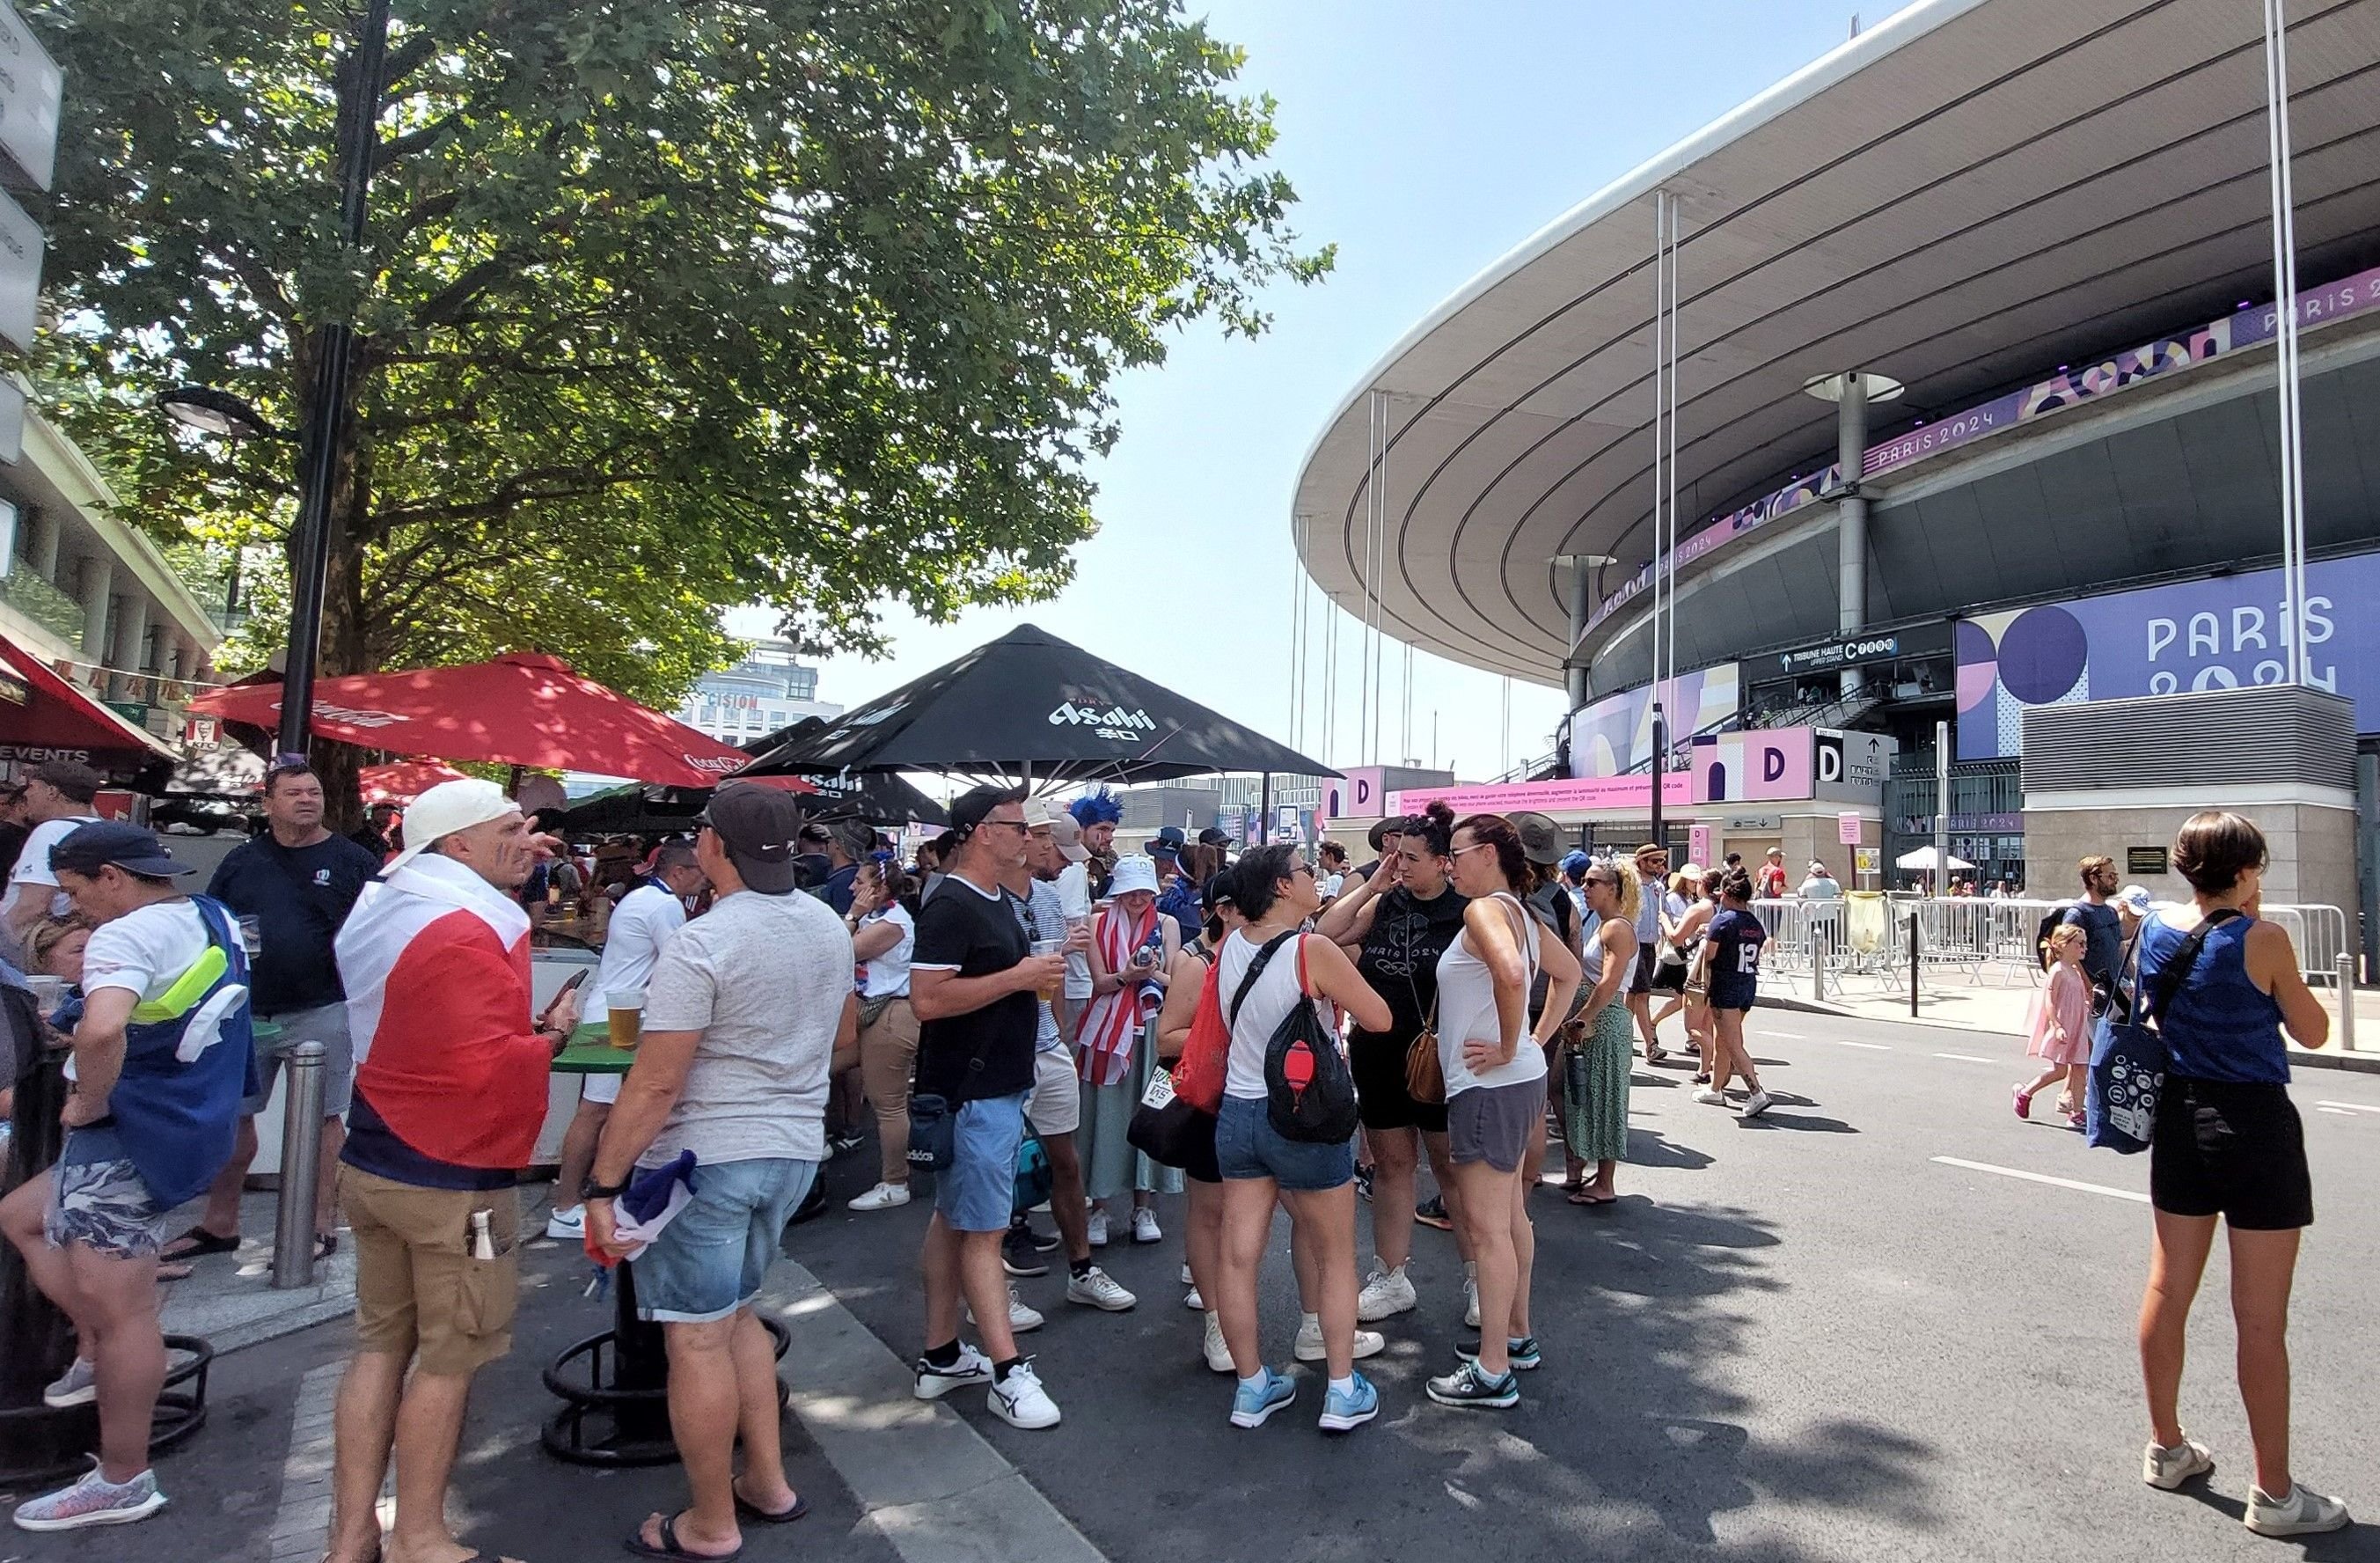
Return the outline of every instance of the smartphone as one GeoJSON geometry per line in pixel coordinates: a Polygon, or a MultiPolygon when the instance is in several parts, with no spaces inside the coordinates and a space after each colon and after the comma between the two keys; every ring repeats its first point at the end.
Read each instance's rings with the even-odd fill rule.
{"type": "Polygon", "coordinates": [[[556,1012],[565,999],[583,985],[591,973],[591,969],[582,967],[566,980],[542,1012],[540,1020],[549,1019],[556,1012]]]}

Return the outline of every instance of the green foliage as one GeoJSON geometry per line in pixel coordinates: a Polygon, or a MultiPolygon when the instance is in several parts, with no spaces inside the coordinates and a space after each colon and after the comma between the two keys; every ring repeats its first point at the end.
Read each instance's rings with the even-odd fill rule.
{"type": "MultiPolygon", "coordinates": [[[[1204,317],[1236,334],[1263,330],[1262,287],[1319,277],[1331,251],[1301,252],[1285,221],[1293,192],[1265,163],[1273,105],[1230,91],[1242,57],[1164,0],[398,0],[366,249],[341,243],[334,136],[350,10],[309,0],[39,0],[22,8],[68,72],[57,195],[41,215],[52,238],[45,394],[68,431],[110,469],[145,525],[228,549],[283,545],[296,507],[291,446],[177,436],[148,405],[157,388],[188,380],[241,393],[280,426],[294,426],[325,321],[358,324],[354,458],[340,477],[324,658],[332,673],[542,648],[643,699],[664,700],[732,651],[715,626],[722,606],[763,601],[806,646],[876,646],[875,604],[896,598],[929,617],[1054,592],[1094,523],[1084,459],[1116,438],[1110,384],[1122,369],[1160,361],[1170,328],[1204,317]]],[[[286,592],[263,592],[246,644],[268,645],[286,592]]]]}

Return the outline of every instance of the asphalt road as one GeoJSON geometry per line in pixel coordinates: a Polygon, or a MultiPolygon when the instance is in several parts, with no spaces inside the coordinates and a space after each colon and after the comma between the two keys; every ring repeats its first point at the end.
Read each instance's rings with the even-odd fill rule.
{"type": "MultiPolygon", "coordinates": [[[[1297,1406],[1253,1433],[1226,1424],[1231,1383],[1198,1362],[1199,1319],[1181,1306],[1178,1239],[1100,1256],[1143,1302],[1121,1316],[1061,1302],[1062,1267],[1020,1286],[1050,1323],[1027,1340],[1065,1417],[1057,1430],[1025,1434],[990,1418],[971,1390],[950,1403],[1115,1563],[1445,1558],[2045,1559],[2380,1558],[2380,1524],[2299,1545],[2258,1540],[2237,1523],[2250,1478],[2218,1251],[2197,1316],[2185,1418],[2221,1462],[2203,1493],[2160,1495],[2137,1480],[2143,1431],[2131,1337],[2148,1235],[2145,1191],[2146,1162],[2087,1150],[2072,1132],[2012,1117],[2013,1039],[1761,1010],[1750,1029],[1778,1107],[1755,1123],[1691,1103],[1683,1071],[1639,1069],[1621,1204],[1587,1212],[1542,1196],[1536,1304],[1547,1360],[1514,1412],[1454,1411],[1426,1401],[1421,1381],[1452,1363],[1460,1270],[1446,1235],[1418,1233],[1419,1312],[1390,1323],[1390,1349],[1365,1366],[1383,1391],[1382,1419],[1342,1440],[1318,1435],[1319,1382],[1303,1368],[1297,1406]]],[[[2297,1462],[2303,1479],[2380,1521],[2380,1476],[2368,1450],[2380,1397],[2372,1287],[2380,1222],[2361,1186],[2380,1164],[2380,1077],[2306,1069],[2294,1089],[2306,1119],[2320,1220],[2309,1235],[2294,1313],[2297,1462]]],[[[535,1562],[610,1556],[646,1509],[675,1501],[674,1472],[598,1474],[559,1467],[535,1447],[549,1401],[537,1370],[563,1343],[601,1326],[603,1308],[577,1295],[583,1262],[549,1248],[533,1252],[518,1349],[477,1394],[456,1493],[473,1544],[535,1562]]],[[[175,1508],[150,1524],[59,1538],[0,1531],[0,1558],[267,1561],[298,1376],[345,1349],[340,1325],[225,1359],[209,1431],[160,1469],[175,1508]]],[[[905,1358],[917,1350],[920,1202],[901,1212],[831,1215],[793,1230],[788,1246],[875,1335],[905,1358]]],[[[747,1558],[896,1557],[806,1434],[787,1429],[795,1479],[816,1510],[794,1533],[752,1535],[747,1558]]],[[[1268,1353],[1285,1360],[1294,1313],[1283,1245],[1266,1274],[1268,1353]]],[[[830,1167],[839,1198],[869,1181],[870,1153],[830,1167]]],[[[787,1376],[803,1374],[799,1320],[787,1376]]]]}
{"type": "MultiPolygon", "coordinates": [[[[1104,1250],[1102,1262],[1144,1300],[1132,1314],[1104,1316],[1059,1301],[1062,1272],[1019,1284],[1051,1322],[1027,1339],[1066,1418],[1054,1431],[1020,1433],[987,1416],[972,1392],[951,1399],[1117,1563],[1454,1557],[1663,1558],[1724,1554],[1766,1559],[2268,1557],[2284,1549],[2238,1524],[2249,1482],[2245,1424],[2228,1373],[2232,1341],[2218,1257],[2199,1312],[2185,1414],[2221,1462],[2204,1496],[2156,1494],[2137,1478],[2144,1436],[2131,1334],[2148,1245],[2144,1203],[1938,1163],[1943,1156],[2142,1194],[2146,1160],[2091,1151],[2070,1130],[2015,1120],[2007,1093],[2021,1073],[2012,1039],[1755,1010],[1751,1037],[1779,1105],[1761,1121],[1691,1103],[1684,1071],[1639,1069],[1622,1203],[1590,1212],[1542,1196],[1535,1311],[1547,1359],[1515,1412],[1456,1411],[1427,1401],[1422,1380],[1452,1365],[1460,1268],[1447,1235],[1419,1233],[1420,1311],[1389,1324],[1390,1349],[1366,1366],[1385,1398],[1382,1419],[1343,1440],[1318,1434],[1318,1383],[1303,1369],[1298,1405],[1253,1433],[1228,1426],[1229,1382],[1198,1362],[1199,1320],[1181,1306],[1178,1242],[1104,1250]]],[[[2303,1479],[2380,1521],[2380,1482],[2368,1451],[2380,1396],[2372,1289],[2380,1223],[2359,1186],[2380,1163],[2380,1077],[2306,1070],[2295,1089],[2307,1121],[2320,1212],[2300,1274],[2294,1327],[2297,1447],[2303,1479]]],[[[879,1336],[905,1356],[917,1349],[914,1206],[897,1213],[832,1217],[796,1230],[795,1250],[879,1336]]],[[[1284,1229],[1267,1273],[1267,1352],[1284,1360],[1293,1318],[1284,1229]]],[[[2312,1543],[2315,1558],[2380,1558],[2380,1524],[2312,1543]]],[[[832,1170],[856,1191],[868,1169],[849,1158],[832,1170]]]]}

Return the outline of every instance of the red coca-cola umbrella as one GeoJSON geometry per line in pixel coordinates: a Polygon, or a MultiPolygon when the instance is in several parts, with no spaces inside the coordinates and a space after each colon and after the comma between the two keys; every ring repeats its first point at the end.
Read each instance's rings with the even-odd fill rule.
{"type": "MultiPolygon", "coordinates": [[[[559,657],[514,652],[483,663],[324,679],[316,685],[310,726],[322,735],[370,749],[429,758],[572,770],[679,787],[710,788],[747,762],[748,756],[663,714],[649,710],[577,673],[559,657]]],[[[192,702],[192,712],[269,729],[278,727],[281,687],[275,682],[212,690],[192,702]]]]}

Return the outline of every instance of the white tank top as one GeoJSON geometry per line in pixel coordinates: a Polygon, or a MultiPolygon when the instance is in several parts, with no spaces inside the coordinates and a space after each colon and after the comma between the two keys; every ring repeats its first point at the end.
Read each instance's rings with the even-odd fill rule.
{"type": "MultiPolygon", "coordinates": [[[[1241,1006],[1232,1032],[1224,1093],[1236,1098],[1263,1099],[1267,1094],[1264,1069],[1265,1053],[1271,1039],[1300,996],[1298,939],[1290,939],[1274,952],[1241,1006]]],[[[1245,930],[1235,930],[1224,942],[1218,955],[1220,1003],[1228,1020],[1240,985],[1263,946],[1248,939],[1245,930]]],[[[1326,1030],[1336,1030],[1330,1007],[1319,1000],[1312,1000],[1326,1030]]]]}
{"type": "MultiPolygon", "coordinates": [[[[1599,935],[1605,921],[1599,914],[1588,912],[1582,931],[1583,955],[1583,974],[1580,993],[1582,1000],[1601,980],[1606,956],[1599,935]]],[[[1633,979],[1639,951],[1632,940],[1616,991],[1624,996],[1633,979]]]]}
{"type": "MultiPolygon", "coordinates": [[[[1468,1089],[1520,1084],[1542,1079],[1548,1070],[1544,1054],[1524,1029],[1511,1062],[1476,1075],[1463,1061],[1463,1044],[1466,1040],[1500,1041],[1493,973],[1472,950],[1467,928],[1442,953],[1438,965],[1440,1061],[1450,1099],[1468,1089]]],[[[1490,898],[1525,931],[1525,972],[1522,985],[1524,999],[1537,972],[1539,925],[1510,893],[1499,892],[1490,898]]]]}

